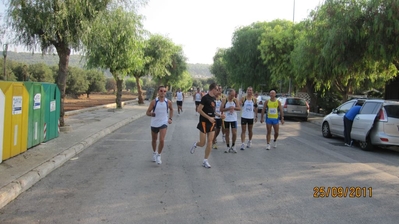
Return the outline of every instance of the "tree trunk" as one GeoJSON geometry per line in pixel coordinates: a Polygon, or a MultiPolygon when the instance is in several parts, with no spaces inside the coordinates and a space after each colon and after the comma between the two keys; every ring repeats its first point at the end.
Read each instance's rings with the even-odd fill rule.
{"type": "Polygon", "coordinates": [[[306,83],[306,88],[308,95],[309,93],[310,99],[310,103],[309,108],[310,106],[310,111],[313,112],[317,113],[318,111],[318,107],[317,96],[315,92],[314,84],[312,82],[308,81],[306,83]]]}
{"type": "Polygon", "coordinates": [[[144,104],[144,100],[142,92],[142,88],[140,84],[140,78],[135,76],[137,89],[138,91],[138,104],[144,104]]]}
{"type": "Polygon", "coordinates": [[[55,47],[57,51],[59,58],[59,67],[57,80],[57,84],[61,94],[60,111],[60,117],[59,122],[60,120],[60,126],[62,127],[65,125],[64,118],[65,113],[64,108],[66,86],[66,83],[68,74],[68,70],[70,55],[71,50],[68,48],[67,44],[63,43],[59,43],[61,44],[55,44],[55,47]]]}
{"type": "Polygon", "coordinates": [[[122,104],[121,100],[122,96],[122,89],[123,79],[120,79],[120,78],[116,76],[117,91],[116,92],[116,108],[118,109],[122,109],[122,104]]]}

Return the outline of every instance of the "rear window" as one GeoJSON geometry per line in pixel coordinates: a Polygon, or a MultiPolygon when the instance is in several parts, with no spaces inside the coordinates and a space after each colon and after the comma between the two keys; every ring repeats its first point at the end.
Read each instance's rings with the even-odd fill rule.
{"type": "Polygon", "coordinates": [[[388,105],[384,106],[384,108],[386,112],[388,117],[395,118],[399,118],[399,105],[388,105]]]}
{"type": "Polygon", "coordinates": [[[295,105],[302,106],[306,106],[306,101],[303,99],[287,99],[286,101],[288,105],[295,105]]]}

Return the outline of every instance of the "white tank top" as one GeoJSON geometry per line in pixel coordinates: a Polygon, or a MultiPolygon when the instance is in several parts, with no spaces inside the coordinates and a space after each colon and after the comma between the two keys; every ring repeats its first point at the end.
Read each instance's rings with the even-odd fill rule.
{"type": "Polygon", "coordinates": [[[195,101],[200,102],[201,100],[201,93],[196,93],[195,96],[195,101]]]}
{"type": "MultiPolygon", "coordinates": [[[[221,114],[219,113],[221,113],[220,111],[221,101],[222,103],[221,99],[216,99],[215,102],[215,113],[221,114]]],[[[220,116],[215,115],[215,119],[220,119],[220,116]]]]}
{"type": "Polygon", "coordinates": [[[243,118],[250,119],[254,119],[254,103],[252,99],[248,100],[246,97],[244,103],[242,110],[242,114],[241,117],[243,118]]]}
{"type": "MultiPolygon", "coordinates": [[[[167,125],[168,123],[168,116],[167,107],[168,105],[167,100],[166,98],[164,102],[159,101],[156,103],[156,107],[154,112],[156,115],[155,117],[151,117],[151,127],[153,127],[157,128],[162,126],[163,125],[167,125]]],[[[157,98],[156,100],[158,100],[157,98]]]]}
{"type": "MultiPolygon", "coordinates": [[[[225,111],[224,113],[226,117],[225,120],[227,122],[232,122],[237,121],[237,115],[236,111],[232,112],[228,111],[225,111]]],[[[229,102],[228,99],[226,104],[225,104],[224,108],[228,108],[232,106],[234,107],[237,105],[234,102],[234,101],[229,102]]]]}
{"type": "Polygon", "coordinates": [[[176,95],[176,100],[179,101],[183,101],[183,93],[181,92],[177,92],[176,95]]]}

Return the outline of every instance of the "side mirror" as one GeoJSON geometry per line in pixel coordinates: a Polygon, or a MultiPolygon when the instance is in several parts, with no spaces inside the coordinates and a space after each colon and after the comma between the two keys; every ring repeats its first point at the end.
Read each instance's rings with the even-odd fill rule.
{"type": "Polygon", "coordinates": [[[337,109],[333,109],[332,112],[334,113],[338,113],[338,110],[337,109]]]}

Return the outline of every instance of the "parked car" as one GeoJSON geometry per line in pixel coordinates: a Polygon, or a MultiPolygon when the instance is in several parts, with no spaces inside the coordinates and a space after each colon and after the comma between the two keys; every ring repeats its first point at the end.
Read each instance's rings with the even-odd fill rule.
{"type": "Polygon", "coordinates": [[[309,106],[305,99],[297,97],[279,97],[278,100],[280,101],[283,108],[284,114],[284,118],[288,118],[293,117],[301,118],[302,120],[307,121],[309,113],[309,106]]]}
{"type": "Polygon", "coordinates": [[[360,148],[364,150],[372,150],[374,146],[385,147],[399,146],[399,101],[392,101],[377,99],[353,99],[346,102],[336,108],[329,114],[325,116],[322,122],[322,135],[327,138],[333,136],[338,136],[343,137],[344,133],[343,117],[348,110],[355,105],[363,105],[359,113],[354,120],[351,133],[351,138],[359,143],[360,148]]]}
{"type": "Polygon", "coordinates": [[[259,95],[257,98],[258,109],[258,113],[261,113],[262,109],[263,109],[263,105],[265,101],[270,99],[270,96],[266,95],[259,95]]]}

